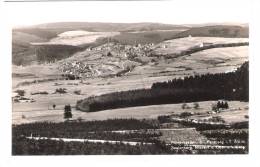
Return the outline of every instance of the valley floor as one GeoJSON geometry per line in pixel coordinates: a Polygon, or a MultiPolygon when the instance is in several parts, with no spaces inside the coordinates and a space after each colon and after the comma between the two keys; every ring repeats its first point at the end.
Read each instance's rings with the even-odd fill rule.
{"type": "MultiPolygon", "coordinates": [[[[179,114],[183,112],[191,112],[195,114],[191,117],[200,120],[209,118],[213,116],[221,116],[225,121],[229,123],[234,122],[241,122],[249,120],[244,116],[248,115],[248,102],[229,101],[229,109],[220,113],[212,114],[207,113],[212,111],[211,106],[216,101],[204,101],[199,103],[200,107],[199,109],[192,109],[193,103],[186,103],[192,108],[188,109],[182,109],[182,104],[174,104],[156,105],[136,107],[123,108],[110,110],[105,110],[97,112],[85,112],[79,111],[72,107],[72,113],[73,115],[72,120],[82,119],[87,121],[94,120],[102,120],[118,118],[130,118],[143,119],[156,118],[161,115],[179,114]]],[[[12,118],[13,124],[18,124],[36,122],[40,121],[63,122],[64,120],[63,116],[64,112],[63,105],[58,106],[55,110],[50,107],[50,108],[37,108],[34,109],[30,108],[26,110],[18,105],[24,105],[20,103],[21,104],[15,104],[15,107],[12,113],[12,118]]],[[[34,105],[32,102],[27,105],[34,105]]]]}

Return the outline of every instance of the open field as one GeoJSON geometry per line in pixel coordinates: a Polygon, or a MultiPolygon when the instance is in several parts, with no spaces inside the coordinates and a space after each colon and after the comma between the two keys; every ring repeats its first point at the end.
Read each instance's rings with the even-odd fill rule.
{"type": "Polygon", "coordinates": [[[167,143],[182,143],[199,144],[204,143],[204,144],[208,141],[206,137],[202,135],[194,128],[178,128],[176,129],[164,130],[160,131],[162,132],[162,136],[159,138],[167,143]]]}
{"type": "MultiPolygon", "coordinates": [[[[182,104],[155,105],[138,107],[132,107],[119,109],[107,110],[96,112],[84,112],[73,109],[72,113],[75,120],[80,117],[84,120],[103,120],[117,118],[132,118],[141,119],[156,118],[161,115],[179,114],[183,112],[188,112],[197,113],[191,118],[200,119],[207,119],[213,115],[211,114],[207,114],[207,112],[211,111],[211,105],[216,102],[212,101],[207,101],[205,102],[199,102],[200,108],[198,109],[182,109],[182,104]]],[[[27,103],[15,103],[12,114],[13,124],[29,123],[32,122],[44,121],[63,122],[64,106],[59,104],[65,102],[60,102],[54,98],[52,98],[52,102],[56,100],[57,102],[57,106],[55,110],[51,108],[52,103],[27,103]],[[25,118],[21,119],[23,114],[25,118]],[[30,110],[27,109],[30,108],[30,110]]],[[[247,121],[248,119],[244,117],[248,114],[248,103],[244,102],[234,101],[230,101],[229,104],[230,108],[223,112],[215,114],[213,116],[221,116],[227,123],[247,121]]],[[[63,98],[69,103],[71,99],[63,98]]],[[[192,107],[194,103],[186,103],[192,107]]]]}
{"type": "Polygon", "coordinates": [[[42,44],[54,44],[71,45],[76,46],[93,43],[94,42],[99,38],[106,38],[114,36],[120,34],[119,32],[97,32],[79,31],[68,31],[58,35],[58,37],[54,38],[47,42],[41,43],[32,43],[37,45],[42,44]]]}
{"type": "Polygon", "coordinates": [[[170,55],[175,53],[179,53],[193,47],[199,47],[205,45],[218,44],[237,43],[243,42],[247,42],[249,41],[248,38],[230,38],[210,37],[186,37],[184,38],[175,39],[171,40],[168,40],[154,46],[154,54],[163,55],[170,55]]]}
{"type": "Polygon", "coordinates": [[[140,74],[144,75],[146,74],[150,74],[150,76],[158,76],[173,75],[181,76],[198,74],[213,73],[223,73],[233,71],[237,68],[244,62],[248,60],[248,46],[239,46],[241,47],[218,48],[201,51],[193,54],[179,57],[165,60],[163,58],[158,60],[158,63],[154,64],[151,63],[146,65],[137,67],[130,73],[127,75],[136,74],[140,74]]]}

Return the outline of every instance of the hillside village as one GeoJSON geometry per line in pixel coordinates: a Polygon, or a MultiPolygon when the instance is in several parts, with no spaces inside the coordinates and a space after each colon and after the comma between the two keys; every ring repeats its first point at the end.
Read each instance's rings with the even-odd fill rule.
{"type": "Polygon", "coordinates": [[[117,43],[106,43],[104,45],[92,48],[88,48],[84,51],[80,53],[75,54],[74,59],[85,57],[86,60],[80,61],[72,61],[69,59],[65,61],[61,61],[59,68],[63,73],[79,76],[80,78],[91,77],[96,77],[109,75],[116,75],[114,76],[122,75],[122,73],[126,73],[131,71],[135,66],[141,65],[146,62],[141,61],[144,58],[148,58],[148,55],[151,49],[150,47],[154,44],[149,44],[143,45],[139,44],[135,46],[128,45],[124,45],[117,43]],[[98,64],[96,63],[97,59],[98,60],[102,61],[98,64]]]}

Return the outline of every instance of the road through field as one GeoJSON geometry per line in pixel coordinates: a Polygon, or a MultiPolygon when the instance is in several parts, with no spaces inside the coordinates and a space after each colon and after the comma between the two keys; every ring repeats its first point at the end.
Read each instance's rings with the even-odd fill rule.
{"type": "Polygon", "coordinates": [[[132,146],[144,144],[145,145],[151,145],[152,143],[139,142],[125,141],[118,141],[108,140],[104,140],[88,139],[83,139],[67,138],[56,138],[40,137],[25,137],[29,139],[40,140],[52,140],[68,142],[84,142],[99,143],[103,143],[120,144],[120,143],[127,144],[132,145],[132,146]]]}

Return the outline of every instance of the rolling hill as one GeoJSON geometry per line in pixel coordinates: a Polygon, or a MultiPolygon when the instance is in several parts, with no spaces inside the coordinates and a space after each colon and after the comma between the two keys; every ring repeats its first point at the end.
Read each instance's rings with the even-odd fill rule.
{"type": "Polygon", "coordinates": [[[31,63],[31,62],[36,60],[35,54],[33,49],[30,43],[33,42],[45,42],[49,40],[42,38],[33,34],[22,32],[18,32],[14,31],[12,34],[12,63],[18,65],[26,65],[31,63]]]}
{"type": "MultiPolygon", "coordinates": [[[[99,32],[116,32],[119,34],[116,39],[114,40],[123,41],[130,39],[131,43],[134,41],[138,42],[143,40],[145,41],[152,42],[155,40],[159,40],[154,38],[161,31],[155,32],[155,35],[150,35],[150,37],[144,37],[144,35],[137,38],[138,34],[132,34],[132,38],[130,33],[130,35],[125,35],[124,33],[120,34],[118,32],[136,32],[140,31],[142,34],[144,30],[145,31],[166,30],[182,30],[185,26],[172,25],[168,24],[152,23],[111,23],[77,22],[61,22],[57,23],[49,23],[31,26],[19,28],[14,28],[12,32],[13,36],[13,58],[12,62],[16,65],[27,65],[32,63],[37,58],[35,57],[33,47],[29,44],[32,43],[46,42],[59,39],[59,35],[66,32],[71,31],[80,30],[78,31],[99,32]]],[[[103,38],[99,38],[97,42],[93,42],[93,45],[97,46],[97,45],[106,43],[102,40],[107,40],[103,38]]]]}
{"type": "Polygon", "coordinates": [[[49,43],[47,44],[61,42],[61,44],[72,45],[76,43],[81,45],[81,47],[86,48],[90,46],[94,47],[102,45],[108,42],[116,42],[129,45],[144,44],[150,44],[148,43],[158,44],[167,40],[186,37],[190,35],[196,37],[214,37],[237,38],[247,38],[249,30],[247,26],[227,25],[219,25],[203,26],[199,27],[198,25],[192,27],[184,25],[177,25],[154,23],[105,23],[83,22],[60,22],[58,23],[49,23],[26,27],[13,29],[13,40],[12,44],[13,50],[12,49],[13,58],[12,63],[16,65],[29,65],[36,61],[36,57],[34,48],[30,43],[49,43]],[[91,39],[87,36],[63,37],[59,36],[74,31],[92,33],[91,39]],[[114,33],[111,35],[107,35],[107,33],[114,33]],[[99,32],[99,35],[92,35],[99,32]]]}
{"type": "Polygon", "coordinates": [[[195,27],[181,33],[177,34],[175,38],[180,38],[190,36],[188,35],[199,37],[218,37],[237,38],[248,38],[249,36],[249,28],[247,27],[238,26],[226,25],[216,25],[214,26],[209,26],[199,27],[195,27]]]}
{"type": "Polygon", "coordinates": [[[110,23],[90,22],[58,22],[54,23],[49,23],[33,26],[33,28],[49,29],[64,30],[69,31],[71,30],[80,29],[88,31],[98,31],[109,32],[113,31],[122,32],[141,31],[145,31],[162,30],[167,30],[180,29],[187,28],[186,26],[178,25],[167,24],[155,23],[110,23]]]}

